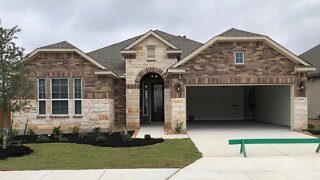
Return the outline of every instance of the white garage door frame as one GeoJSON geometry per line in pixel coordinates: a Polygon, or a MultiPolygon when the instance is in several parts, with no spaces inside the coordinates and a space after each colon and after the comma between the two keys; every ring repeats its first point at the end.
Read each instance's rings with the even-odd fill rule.
{"type": "MultiPolygon", "coordinates": [[[[185,87],[184,91],[186,100],[187,100],[187,87],[213,87],[230,86],[266,86],[290,86],[290,111],[291,109],[290,116],[290,129],[293,130],[294,130],[293,126],[294,122],[294,84],[186,84],[185,87]]],[[[187,117],[187,103],[185,103],[185,110],[186,108],[185,114],[186,112],[185,117],[187,117]]]]}

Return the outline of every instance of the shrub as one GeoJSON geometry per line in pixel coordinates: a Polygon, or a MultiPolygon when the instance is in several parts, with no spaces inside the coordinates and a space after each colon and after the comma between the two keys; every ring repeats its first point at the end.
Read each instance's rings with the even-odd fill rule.
{"type": "Polygon", "coordinates": [[[95,137],[99,136],[101,134],[100,130],[102,129],[99,127],[95,127],[95,129],[94,127],[92,131],[95,137]]]}
{"type": "Polygon", "coordinates": [[[125,127],[122,133],[122,139],[124,142],[128,142],[132,141],[132,135],[128,133],[128,131],[125,127]]]}
{"type": "Polygon", "coordinates": [[[183,122],[178,121],[177,123],[176,121],[175,131],[177,134],[181,134],[182,132],[183,126],[183,122]]]}
{"type": "Polygon", "coordinates": [[[41,135],[37,137],[36,142],[39,143],[45,143],[49,142],[49,138],[48,137],[44,135],[41,135]]]}
{"type": "Polygon", "coordinates": [[[72,134],[77,135],[79,134],[79,128],[80,130],[79,126],[74,126],[72,130],[72,134]]]}
{"type": "Polygon", "coordinates": [[[151,139],[151,135],[149,134],[145,134],[144,137],[144,139],[150,140],[151,139]]]}
{"type": "Polygon", "coordinates": [[[12,141],[8,141],[8,145],[10,146],[15,145],[19,145],[19,147],[22,143],[22,140],[10,140],[12,141]]]}
{"type": "Polygon", "coordinates": [[[106,137],[103,135],[98,135],[95,140],[97,143],[102,143],[106,141],[106,137]]]}
{"type": "Polygon", "coordinates": [[[31,129],[29,128],[27,132],[28,135],[31,136],[35,136],[36,134],[33,129],[31,129]]]}
{"type": "Polygon", "coordinates": [[[107,132],[109,133],[107,134],[111,134],[115,131],[111,128],[108,128],[107,132]]]}
{"type": "Polygon", "coordinates": [[[61,142],[69,142],[69,139],[65,137],[62,137],[61,139],[60,137],[58,141],[61,142]]]}
{"type": "Polygon", "coordinates": [[[84,132],[82,133],[80,133],[79,136],[82,140],[83,139],[89,136],[88,135],[88,134],[84,132]]]}
{"type": "Polygon", "coordinates": [[[55,126],[52,130],[52,135],[56,138],[60,137],[62,134],[62,132],[60,128],[62,127],[60,126],[56,127],[55,126]]]}

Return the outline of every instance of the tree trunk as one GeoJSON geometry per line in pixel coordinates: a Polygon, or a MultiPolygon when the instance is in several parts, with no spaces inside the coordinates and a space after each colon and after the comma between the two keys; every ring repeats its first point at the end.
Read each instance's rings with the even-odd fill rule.
{"type": "Polygon", "coordinates": [[[3,110],[3,141],[2,148],[5,149],[7,148],[8,132],[8,112],[5,110],[3,110]]]}

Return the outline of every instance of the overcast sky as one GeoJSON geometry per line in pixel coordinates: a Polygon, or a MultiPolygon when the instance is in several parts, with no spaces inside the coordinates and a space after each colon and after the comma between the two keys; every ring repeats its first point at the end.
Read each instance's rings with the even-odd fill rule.
{"type": "Polygon", "coordinates": [[[38,47],[66,40],[86,52],[94,50],[144,33],[151,29],[158,29],[176,35],[185,35],[189,38],[204,43],[212,37],[233,27],[239,29],[266,35],[298,55],[314,46],[320,44],[320,0],[222,0],[218,1],[208,0],[96,0],[0,0],[0,18],[3,26],[10,27],[17,25],[23,30],[18,35],[20,44],[25,48],[27,53],[38,47]]]}

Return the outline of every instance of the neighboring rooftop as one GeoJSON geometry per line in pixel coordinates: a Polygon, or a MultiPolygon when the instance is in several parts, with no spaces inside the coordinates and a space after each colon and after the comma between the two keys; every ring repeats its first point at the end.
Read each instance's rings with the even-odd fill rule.
{"type": "Polygon", "coordinates": [[[254,33],[241,30],[235,29],[236,28],[232,28],[228,30],[218,35],[218,36],[229,37],[242,37],[257,36],[265,36],[263,35],[262,35],[254,33]]]}
{"type": "Polygon", "coordinates": [[[66,41],[61,41],[63,42],[60,42],[53,44],[45,46],[38,48],[39,49],[79,49],[77,48],[73,45],[70,43],[66,41]]]}
{"type": "Polygon", "coordinates": [[[310,76],[320,76],[320,44],[303,53],[299,56],[301,58],[306,61],[312,65],[316,68],[316,71],[312,71],[307,74],[310,76]]]}
{"type": "MultiPolygon", "coordinates": [[[[121,53],[120,53],[122,49],[128,46],[138,39],[145,34],[140,35],[106,47],[105,47],[88,53],[86,54],[98,61],[105,66],[111,69],[111,70],[119,75],[121,75],[125,73],[125,62],[121,53]]],[[[169,42],[176,46],[181,50],[182,50],[181,58],[183,58],[202,46],[202,43],[197,42],[189,39],[185,37],[177,36],[157,30],[152,31],[169,42]]]]}

